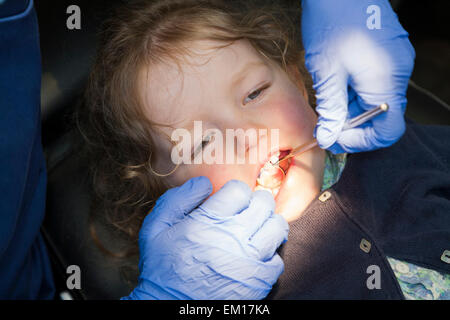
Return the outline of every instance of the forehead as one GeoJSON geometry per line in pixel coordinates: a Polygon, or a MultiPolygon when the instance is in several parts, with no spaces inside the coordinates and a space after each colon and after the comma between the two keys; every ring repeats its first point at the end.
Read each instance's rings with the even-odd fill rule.
{"type": "Polygon", "coordinates": [[[247,40],[239,40],[228,46],[219,48],[223,43],[205,40],[196,42],[190,49],[191,54],[184,56],[176,62],[172,60],[165,63],[159,63],[145,68],[140,75],[140,91],[148,117],[154,122],[174,126],[196,115],[201,116],[206,106],[219,99],[225,99],[227,95],[231,94],[230,89],[241,73],[245,70],[269,65],[268,61],[259,54],[247,40]]]}

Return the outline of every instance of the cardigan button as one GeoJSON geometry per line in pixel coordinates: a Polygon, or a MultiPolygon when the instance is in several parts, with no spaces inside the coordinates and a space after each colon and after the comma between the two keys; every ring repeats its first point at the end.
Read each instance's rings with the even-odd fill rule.
{"type": "Polygon", "coordinates": [[[371,248],[371,243],[367,240],[363,238],[360,243],[360,248],[363,252],[368,253],[370,252],[371,248]]]}
{"type": "Polygon", "coordinates": [[[448,264],[450,264],[450,250],[445,250],[442,255],[441,258],[442,261],[448,264]]]}
{"type": "Polygon", "coordinates": [[[329,199],[331,198],[331,193],[328,191],[326,191],[324,192],[320,195],[318,199],[322,202],[324,203],[325,202],[329,199]]]}
{"type": "Polygon", "coordinates": [[[410,270],[409,271],[409,266],[406,264],[401,262],[397,264],[396,263],[395,268],[396,270],[401,273],[404,274],[408,273],[410,270]]]}

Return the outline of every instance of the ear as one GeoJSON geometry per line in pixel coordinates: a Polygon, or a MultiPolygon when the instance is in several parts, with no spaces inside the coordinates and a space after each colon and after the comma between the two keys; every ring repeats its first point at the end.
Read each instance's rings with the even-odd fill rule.
{"type": "Polygon", "coordinates": [[[294,83],[301,92],[307,103],[308,102],[309,104],[309,98],[308,91],[307,91],[303,77],[300,72],[297,66],[293,65],[291,65],[287,67],[287,71],[289,76],[294,83]]]}

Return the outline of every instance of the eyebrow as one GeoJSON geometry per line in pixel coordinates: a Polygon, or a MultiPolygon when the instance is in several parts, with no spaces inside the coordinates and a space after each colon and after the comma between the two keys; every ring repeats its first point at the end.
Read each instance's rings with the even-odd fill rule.
{"type": "Polygon", "coordinates": [[[241,82],[245,77],[248,71],[259,67],[266,67],[265,63],[261,61],[253,61],[255,62],[246,63],[244,67],[233,75],[231,82],[232,87],[234,87],[241,82]]]}

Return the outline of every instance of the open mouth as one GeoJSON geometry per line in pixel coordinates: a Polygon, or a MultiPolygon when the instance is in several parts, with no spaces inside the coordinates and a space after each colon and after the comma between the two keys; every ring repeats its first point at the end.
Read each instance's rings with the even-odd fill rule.
{"type": "Polygon", "coordinates": [[[275,198],[279,191],[291,164],[291,159],[283,161],[276,165],[271,164],[278,161],[282,157],[288,154],[292,150],[282,150],[273,155],[263,166],[260,170],[258,177],[256,181],[256,186],[255,190],[266,190],[272,193],[275,198]]]}

